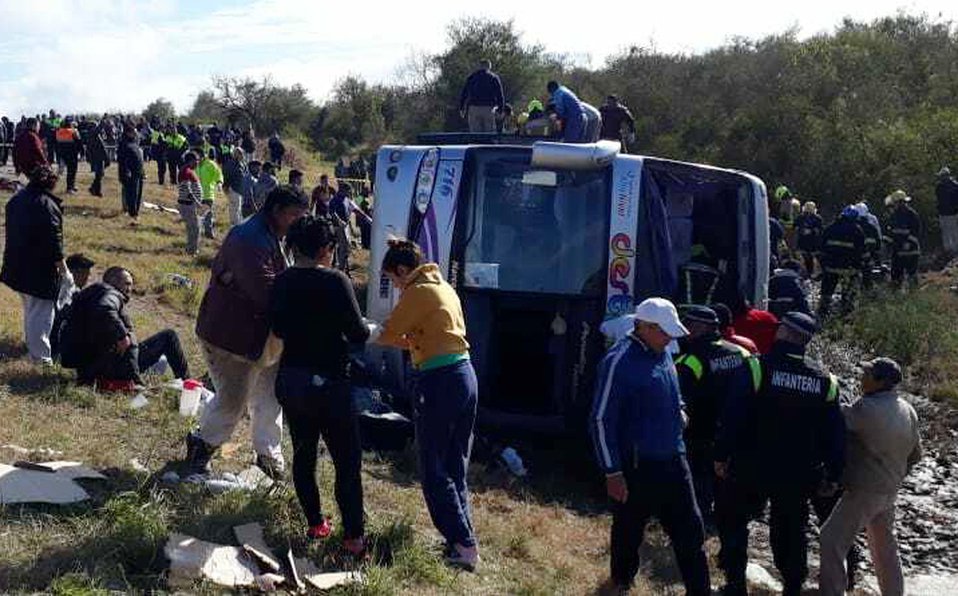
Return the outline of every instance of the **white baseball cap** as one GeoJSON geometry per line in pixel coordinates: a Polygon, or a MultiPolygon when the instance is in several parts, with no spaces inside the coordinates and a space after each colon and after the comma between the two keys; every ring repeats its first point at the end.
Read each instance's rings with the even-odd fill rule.
{"type": "Polygon", "coordinates": [[[662,298],[649,298],[640,303],[635,310],[634,318],[637,320],[656,324],[673,339],[688,336],[690,332],[681,322],[675,305],[669,300],[662,298]]]}

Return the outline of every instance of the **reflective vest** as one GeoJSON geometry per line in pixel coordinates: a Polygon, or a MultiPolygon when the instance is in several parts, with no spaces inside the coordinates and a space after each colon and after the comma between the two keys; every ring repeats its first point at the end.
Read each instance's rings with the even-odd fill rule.
{"type": "Polygon", "coordinates": [[[177,150],[185,148],[187,141],[186,137],[182,135],[177,133],[167,138],[167,142],[170,147],[177,150]]]}
{"type": "Polygon", "coordinates": [[[58,128],[55,134],[57,143],[72,143],[77,140],[76,137],[76,131],[71,128],[58,128]]]}

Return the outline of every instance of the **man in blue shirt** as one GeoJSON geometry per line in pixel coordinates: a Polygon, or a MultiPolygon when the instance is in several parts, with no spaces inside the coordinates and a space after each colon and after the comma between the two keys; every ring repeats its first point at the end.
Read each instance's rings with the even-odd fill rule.
{"type": "Polygon", "coordinates": [[[702,517],[696,502],[683,440],[684,412],[675,365],[667,348],[672,341],[688,334],[671,302],[661,298],[651,298],[641,303],[631,317],[634,322],[633,332],[610,349],[600,366],[590,425],[599,463],[606,475],[607,492],[613,501],[613,521],[611,533],[611,580],[619,589],[628,589],[639,569],[639,550],[643,542],[645,526],[651,516],[657,517],[671,540],[687,592],[691,595],[710,594],[709,570],[703,548],[704,534],[702,517]]]}
{"type": "Polygon", "coordinates": [[[547,85],[547,89],[551,96],[551,102],[555,107],[555,112],[562,121],[562,142],[581,143],[587,142],[587,116],[581,101],[571,90],[555,81],[550,81],[547,85]]]}
{"type": "Polygon", "coordinates": [[[505,103],[502,83],[498,75],[491,71],[491,61],[483,59],[479,64],[479,68],[469,76],[461,92],[459,108],[461,117],[467,118],[470,132],[496,132],[496,113],[501,114],[505,103]]]}

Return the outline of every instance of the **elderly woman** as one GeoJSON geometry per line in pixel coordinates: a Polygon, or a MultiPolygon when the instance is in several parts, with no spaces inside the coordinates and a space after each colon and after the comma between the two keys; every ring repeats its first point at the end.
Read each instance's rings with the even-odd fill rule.
{"type": "Polygon", "coordinates": [[[28,185],[9,200],[5,209],[5,244],[0,281],[21,295],[24,311],[23,328],[29,355],[34,361],[48,364],[53,362],[50,339],[61,282],[68,274],[64,256],[61,200],[52,194],[59,177],[48,165],[37,165],[30,171],[28,185]]]}

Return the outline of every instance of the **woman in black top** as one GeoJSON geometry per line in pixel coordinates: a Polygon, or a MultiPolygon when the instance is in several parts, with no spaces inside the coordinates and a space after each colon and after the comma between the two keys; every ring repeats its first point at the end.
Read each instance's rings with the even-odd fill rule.
{"type": "Polygon", "coordinates": [[[326,538],[333,531],[329,520],[323,516],[315,476],[318,442],[321,435],[329,450],[335,469],[335,495],[343,520],[345,549],[357,557],[364,552],[363,496],[360,472],[361,450],[357,416],[352,407],[350,384],[349,343],[364,343],[369,336],[352,287],[345,275],[330,267],[336,246],[336,232],[330,220],[307,215],[293,224],[285,240],[293,253],[296,263],[276,278],[271,297],[270,326],[274,333],[285,342],[276,384],[276,394],[289,426],[293,447],[293,476],[295,488],[309,525],[307,536],[312,539],[326,538]]]}

